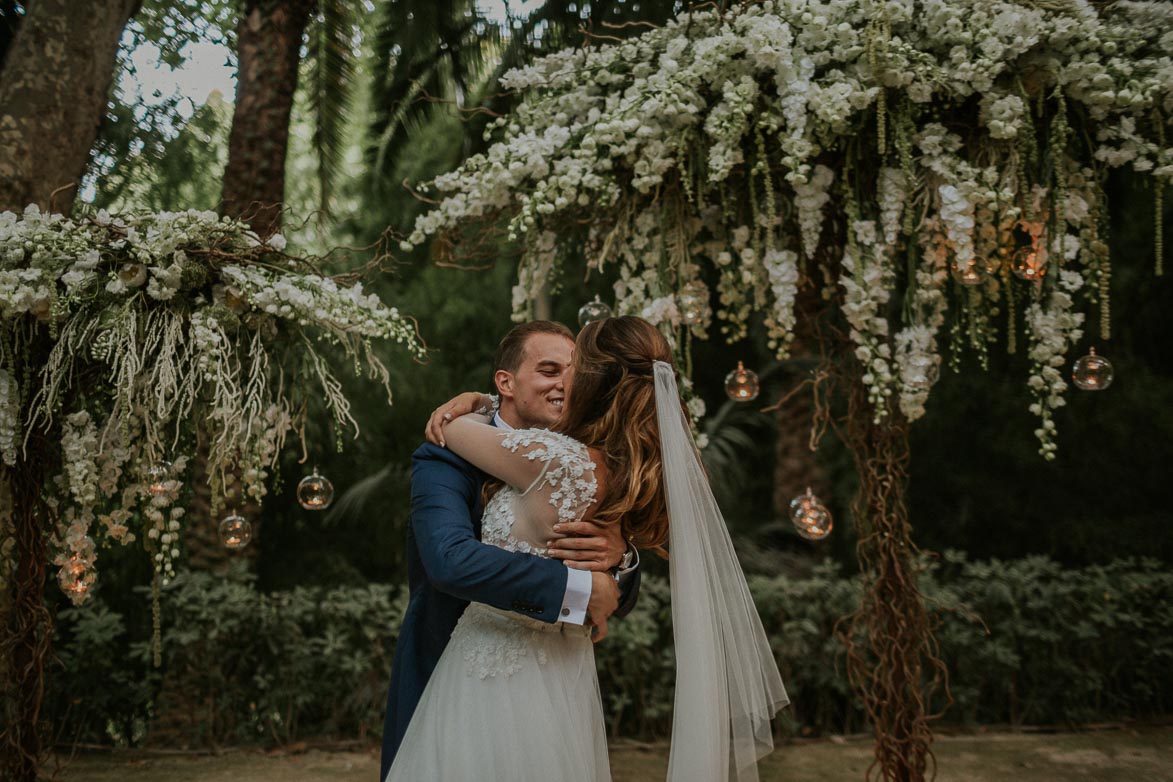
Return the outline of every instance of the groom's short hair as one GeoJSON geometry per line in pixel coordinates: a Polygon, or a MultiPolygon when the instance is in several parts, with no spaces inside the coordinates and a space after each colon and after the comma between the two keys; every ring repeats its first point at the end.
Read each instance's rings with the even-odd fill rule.
{"type": "Polygon", "coordinates": [[[534,334],[545,333],[563,336],[573,342],[575,337],[573,333],[568,327],[560,323],[546,320],[536,320],[517,325],[508,332],[499,344],[496,356],[494,371],[503,370],[514,374],[519,370],[524,356],[525,344],[529,337],[534,334]]]}

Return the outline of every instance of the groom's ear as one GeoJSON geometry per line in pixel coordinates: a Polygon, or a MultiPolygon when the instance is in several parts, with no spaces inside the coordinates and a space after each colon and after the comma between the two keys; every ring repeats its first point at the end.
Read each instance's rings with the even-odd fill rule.
{"type": "Polygon", "coordinates": [[[515,379],[512,373],[505,370],[497,370],[494,375],[494,380],[498,394],[504,398],[512,398],[514,395],[514,385],[515,379]]]}

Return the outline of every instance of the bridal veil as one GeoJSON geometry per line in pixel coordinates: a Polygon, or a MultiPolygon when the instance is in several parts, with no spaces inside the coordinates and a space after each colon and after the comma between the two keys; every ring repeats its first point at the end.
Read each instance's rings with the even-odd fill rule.
{"type": "Polygon", "coordinates": [[[750,782],[758,779],[756,761],[773,749],[771,718],[789,700],[721,514],[711,490],[680,403],[674,370],[668,363],[656,361],[654,367],[657,416],[661,442],[669,524],[671,596],[677,668],[668,782],[750,782]]]}

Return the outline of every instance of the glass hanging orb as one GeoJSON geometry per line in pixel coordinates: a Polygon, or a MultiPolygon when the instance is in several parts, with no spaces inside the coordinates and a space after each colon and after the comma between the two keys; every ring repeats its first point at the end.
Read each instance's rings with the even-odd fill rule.
{"type": "Polygon", "coordinates": [[[145,475],[147,482],[147,490],[153,496],[159,496],[165,494],[168,489],[167,483],[170,476],[172,465],[169,461],[161,460],[151,464],[145,471],[145,475]]]}
{"type": "Polygon", "coordinates": [[[34,301],[32,306],[29,311],[40,323],[48,323],[53,320],[52,305],[52,299],[45,297],[34,301]]]}
{"type": "Polygon", "coordinates": [[[951,265],[953,278],[961,284],[968,286],[978,285],[984,282],[986,278],[986,272],[983,264],[975,260],[967,263],[962,263],[955,260],[951,265]]]}
{"type": "Polygon", "coordinates": [[[601,301],[600,297],[596,295],[593,301],[586,303],[579,309],[578,316],[578,321],[581,328],[592,322],[606,319],[612,317],[612,310],[607,304],[601,301]]]}
{"type": "Polygon", "coordinates": [[[1011,259],[1011,271],[1017,277],[1025,281],[1034,282],[1042,279],[1045,274],[1046,268],[1045,260],[1040,259],[1040,255],[1033,246],[1028,245],[1016,251],[1011,259]]]}
{"type": "Polygon", "coordinates": [[[700,324],[704,322],[709,310],[707,289],[700,283],[690,283],[683,288],[677,297],[677,303],[683,322],[689,325],[700,324]]]}
{"type": "Polygon", "coordinates": [[[986,259],[983,265],[986,275],[997,276],[1001,270],[1004,259],[1004,254],[1000,251],[994,251],[986,259]]]}
{"type": "Polygon", "coordinates": [[[58,583],[63,592],[72,598],[84,596],[89,592],[96,579],[96,574],[85,565],[77,556],[73,554],[58,572],[58,583]]]}
{"type": "Polygon", "coordinates": [[[725,381],[725,390],[730,399],[740,402],[747,402],[756,399],[760,392],[760,386],[757,374],[751,370],[745,368],[739,360],[737,368],[727,375],[725,381]]]}
{"type": "Polygon", "coordinates": [[[239,314],[244,313],[249,307],[248,303],[243,293],[237,287],[228,284],[224,289],[224,304],[233,312],[239,314]]]}
{"type": "Polygon", "coordinates": [[[928,390],[934,385],[939,376],[938,362],[931,356],[926,354],[917,354],[909,358],[904,374],[904,380],[907,385],[916,390],[928,390]]]}
{"type": "Polygon", "coordinates": [[[219,523],[220,540],[225,547],[232,550],[242,549],[250,543],[252,534],[252,524],[244,518],[233,512],[219,523]]]}
{"type": "Polygon", "coordinates": [[[299,483],[297,489],[297,498],[302,507],[308,510],[324,510],[331,504],[334,494],[334,488],[330,480],[319,474],[316,466],[312,474],[303,478],[299,483]]]}
{"type": "Polygon", "coordinates": [[[827,537],[831,533],[833,526],[832,515],[808,487],[805,492],[792,500],[790,504],[792,521],[798,534],[805,539],[812,540],[820,540],[827,537]]]}
{"type": "Polygon", "coordinates": [[[1075,362],[1073,370],[1073,382],[1079,389],[1087,391],[1096,391],[1103,390],[1110,386],[1113,380],[1114,374],[1111,362],[1102,356],[1097,355],[1094,348],[1089,349],[1089,354],[1080,358],[1075,362]]]}
{"type": "Polygon", "coordinates": [[[147,282],[148,271],[145,265],[137,263],[125,263],[120,268],[117,274],[119,281],[128,287],[139,287],[147,282]]]}

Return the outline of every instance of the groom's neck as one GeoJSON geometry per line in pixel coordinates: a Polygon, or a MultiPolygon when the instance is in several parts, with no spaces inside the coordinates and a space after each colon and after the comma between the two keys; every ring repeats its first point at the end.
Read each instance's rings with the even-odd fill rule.
{"type": "Polygon", "coordinates": [[[531,428],[518,414],[516,408],[511,405],[502,404],[498,412],[500,419],[514,429],[520,429],[531,428]]]}
{"type": "Polygon", "coordinates": [[[550,428],[550,424],[542,421],[537,421],[531,420],[521,415],[515,406],[503,402],[498,411],[500,419],[514,429],[545,429],[550,428]]]}

